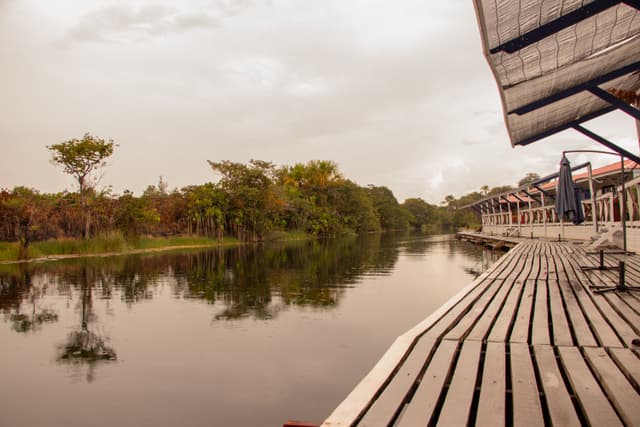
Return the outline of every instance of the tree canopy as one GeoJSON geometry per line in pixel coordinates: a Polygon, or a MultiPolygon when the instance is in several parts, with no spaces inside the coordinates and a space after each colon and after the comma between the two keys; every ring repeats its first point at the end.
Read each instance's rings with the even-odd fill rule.
{"type": "Polygon", "coordinates": [[[74,177],[79,185],[81,194],[87,186],[87,180],[90,174],[96,169],[106,165],[106,159],[113,154],[115,143],[111,140],[107,141],[93,136],[86,132],[81,139],[74,138],[64,142],[47,146],[52,154],[52,161],[62,167],[64,172],[74,177]]]}

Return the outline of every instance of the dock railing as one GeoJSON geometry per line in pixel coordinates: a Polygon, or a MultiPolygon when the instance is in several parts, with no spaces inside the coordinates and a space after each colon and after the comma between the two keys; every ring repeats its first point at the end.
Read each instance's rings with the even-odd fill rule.
{"type": "MultiPolygon", "coordinates": [[[[497,236],[507,236],[528,238],[567,239],[587,240],[593,239],[598,235],[613,230],[621,230],[621,215],[624,213],[631,246],[628,248],[640,251],[640,176],[625,182],[624,189],[626,196],[626,210],[622,205],[622,185],[612,186],[606,191],[593,198],[582,200],[585,221],[578,225],[560,219],[555,210],[554,200],[548,196],[549,204],[545,204],[545,198],[542,193],[537,200],[532,197],[502,196],[501,203],[486,203],[481,208],[482,229],[484,233],[497,236]]],[[[613,244],[618,244],[613,236],[613,244]]]]}

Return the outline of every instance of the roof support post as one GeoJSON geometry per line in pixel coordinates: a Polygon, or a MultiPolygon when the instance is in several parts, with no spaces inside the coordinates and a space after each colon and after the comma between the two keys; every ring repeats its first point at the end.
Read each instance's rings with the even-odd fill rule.
{"type": "MultiPolygon", "coordinates": [[[[530,196],[528,199],[528,218],[530,226],[530,235],[532,239],[533,237],[534,231],[534,215],[532,209],[532,201],[531,203],[532,198],[530,196]]],[[[528,192],[524,190],[525,194],[528,194],[528,192]]]]}
{"type": "Polygon", "coordinates": [[[597,86],[595,86],[588,89],[588,91],[621,110],[635,118],[636,120],[640,120],[640,110],[626,103],[614,96],[610,93],[604,90],[597,86]]]}
{"type": "Polygon", "coordinates": [[[620,147],[603,137],[585,128],[578,124],[573,126],[574,129],[588,137],[612,150],[619,154],[640,164],[640,157],[639,157],[624,149],[620,147]]]}

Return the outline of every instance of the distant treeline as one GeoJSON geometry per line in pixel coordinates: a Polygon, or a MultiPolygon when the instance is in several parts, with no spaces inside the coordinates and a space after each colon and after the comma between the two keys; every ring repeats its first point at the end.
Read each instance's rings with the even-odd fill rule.
{"type": "Polygon", "coordinates": [[[55,194],[46,194],[30,188],[20,187],[0,191],[0,241],[20,241],[25,248],[30,242],[49,239],[76,238],[119,232],[128,237],[143,235],[159,236],[194,235],[221,238],[229,236],[248,241],[262,240],[281,232],[300,231],[317,236],[333,236],[346,233],[362,233],[413,228],[443,230],[478,224],[478,219],[474,212],[455,210],[452,204],[437,206],[418,198],[410,198],[400,204],[389,188],[374,186],[362,187],[342,176],[336,164],[330,161],[311,161],[305,164],[277,167],[269,162],[253,160],[246,164],[225,161],[208,163],[219,176],[218,181],[171,190],[161,178],[157,185],[150,185],[139,197],[128,191],[118,196],[107,190],[99,191],[87,186],[81,193],[64,192],[55,194]]]}

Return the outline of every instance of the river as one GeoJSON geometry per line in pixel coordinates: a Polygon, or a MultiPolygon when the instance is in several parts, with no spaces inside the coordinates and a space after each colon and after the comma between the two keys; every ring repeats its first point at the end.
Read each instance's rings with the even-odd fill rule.
{"type": "Polygon", "coordinates": [[[321,422],[372,367],[397,336],[414,326],[475,278],[500,255],[449,237],[403,233],[237,247],[0,266],[0,426],[281,426],[288,418],[321,422]]]}

